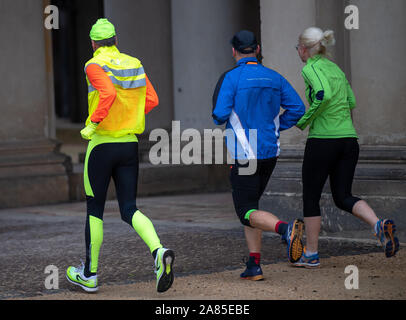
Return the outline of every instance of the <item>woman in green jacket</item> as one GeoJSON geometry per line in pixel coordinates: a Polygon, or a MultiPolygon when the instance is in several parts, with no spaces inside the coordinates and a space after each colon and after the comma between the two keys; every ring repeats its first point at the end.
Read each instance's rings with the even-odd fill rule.
{"type": "Polygon", "coordinates": [[[306,113],[296,125],[302,130],[309,126],[309,134],[305,149],[302,172],[303,186],[303,205],[306,234],[306,249],[301,259],[294,265],[302,267],[318,267],[320,263],[318,253],[318,238],[321,226],[320,201],[323,188],[328,177],[333,198],[337,207],[352,214],[370,225],[374,230],[376,235],[383,245],[387,257],[394,256],[399,249],[399,241],[394,235],[396,228],[394,222],[388,219],[378,219],[375,213],[364,200],[354,197],[351,192],[353,178],[359,155],[358,137],[352,121],[351,111],[356,105],[354,94],[342,70],[334,63],[325,57],[326,47],[335,44],[333,31],[328,30],[324,32],[318,28],[313,27],[305,30],[299,37],[299,43],[296,48],[301,59],[305,64],[302,73],[306,86],[306,96],[310,106],[306,113]]]}

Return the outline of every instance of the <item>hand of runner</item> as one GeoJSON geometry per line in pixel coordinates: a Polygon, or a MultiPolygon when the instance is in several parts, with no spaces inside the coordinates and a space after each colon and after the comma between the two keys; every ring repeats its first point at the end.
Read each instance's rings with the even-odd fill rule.
{"type": "Polygon", "coordinates": [[[95,123],[91,122],[90,124],[85,127],[85,128],[80,131],[82,132],[80,132],[83,139],[87,140],[91,140],[91,138],[95,131],[98,125],[98,123],[95,123]]]}

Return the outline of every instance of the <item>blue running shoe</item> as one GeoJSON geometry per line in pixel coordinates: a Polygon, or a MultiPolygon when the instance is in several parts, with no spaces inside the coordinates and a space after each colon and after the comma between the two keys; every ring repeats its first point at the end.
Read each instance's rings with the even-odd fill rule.
{"type": "Polygon", "coordinates": [[[242,273],[240,274],[240,278],[244,280],[248,280],[257,281],[262,280],[264,279],[262,270],[260,266],[260,265],[255,263],[255,259],[254,257],[250,257],[248,261],[244,263],[246,263],[246,270],[242,273]]]}
{"type": "Polygon", "coordinates": [[[384,251],[387,258],[391,257],[396,255],[397,251],[399,251],[399,242],[398,238],[394,235],[396,231],[396,226],[392,220],[386,219],[384,220],[382,219],[377,222],[376,228],[376,236],[379,240],[384,248],[384,251]]]}
{"type": "Polygon", "coordinates": [[[314,268],[318,268],[320,265],[320,261],[318,253],[314,254],[310,256],[306,256],[305,250],[304,248],[304,253],[296,263],[293,263],[293,266],[297,267],[314,268]]]}
{"type": "Polygon", "coordinates": [[[304,227],[304,223],[301,219],[297,219],[287,225],[288,227],[286,233],[285,238],[287,242],[287,252],[289,261],[292,263],[298,262],[303,254],[303,244],[302,239],[304,227]]]}

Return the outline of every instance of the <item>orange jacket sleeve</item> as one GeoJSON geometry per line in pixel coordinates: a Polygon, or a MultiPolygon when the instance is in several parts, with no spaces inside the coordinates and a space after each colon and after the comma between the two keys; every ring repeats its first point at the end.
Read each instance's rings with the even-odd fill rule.
{"type": "Polygon", "coordinates": [[[146,97],[145,114],[147,114],[154,108],[159,105],[159,99],[157,94],[152,84],[146,74],[147,91],[146,89],[146,97]]]}
{"type": "Polygon", "coordinates": [[[86,69],[86,73],[89,81],[94,88],[99,91],[99,101],[98,105],[96,109],[93,113],[91,117],[91,121],[95,123],[99,123],[107,117],[109,110],[114,102],[117,94],[116,90],[112,82],[106,73],[99,65],[95,64],[90,64],[86,69]]]}

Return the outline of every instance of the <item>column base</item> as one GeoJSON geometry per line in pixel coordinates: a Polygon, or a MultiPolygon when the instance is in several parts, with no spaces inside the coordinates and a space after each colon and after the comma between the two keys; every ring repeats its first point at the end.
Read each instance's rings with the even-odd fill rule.
{"type": "Polygon", "coordinates": [[[59,152],[60,144],[56,141],[44,139],[45,140],[6,142],[8,143],[0,143],[0,208],[7,208],[40,205],[67,202],[70,200],[69,187],[69,177],[71,170],[71,158],[59,152]]]}

